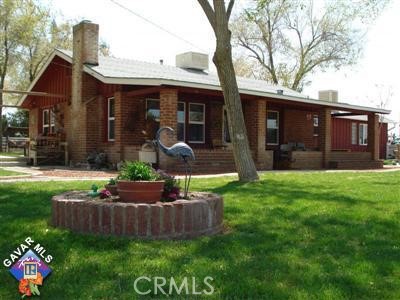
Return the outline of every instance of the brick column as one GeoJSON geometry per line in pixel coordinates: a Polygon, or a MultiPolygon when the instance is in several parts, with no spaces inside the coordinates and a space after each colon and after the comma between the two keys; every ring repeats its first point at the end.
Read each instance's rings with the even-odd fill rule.
{"type": "Polygon", "coordinates": [[[328,168],[330,159],[331,151],[331,110],[327,108],[323,108],[319,113],[319,125],[320,129],[319,136],[319,148],[322,153],[322,167],[327,168],[328,168]]]}
{"type": "Polygon", "coordinates": [[[368,116],[368,142],[367,149],[371,154],[371,159],[374,160],[379,160],[379,131],[379,115],[375,114],[371,114],[369,115],[368,116]]]}
{"type": "Polygon", "coordinates": [[[39,132],[39,108],[29,109],[29,138],[32,139],[36,138],[38,136],[39,132]]]}
{"type": "MultiPolygon", "coordinates": [[[[177,131],[177,113],[178,95],[178,91],[175,89],[166,89],[168,88],[160,90],[160,127],[171,127],[176,131],[172,134],[166,134],[164,133],[161,137],[163,143],[168,147],[172,145],[177,142],[176,129],[177,131]]],[[[161,152],[159,154],[159,164],[161,169],[167,170],[171,165],[176,163],[175,159],[170,158],[161,152]]]]}
{"type": "Polygon", "coordinates": [[[252,100],[246,103],[245,110],[245,117],[246,127],[248,135],[249,140],[249,144],[253,154],[257,168],[262,169],[266,169],[271,168],[271,164],[270,159],[265,149],[266,145],[266,101],[262,99],[252,100]]]}

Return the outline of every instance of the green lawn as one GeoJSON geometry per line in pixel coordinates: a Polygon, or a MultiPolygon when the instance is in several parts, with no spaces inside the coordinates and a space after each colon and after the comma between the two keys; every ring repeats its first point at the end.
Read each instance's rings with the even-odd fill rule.
{"type": "Polygon", "coordinates": [[[7,176],[12,176],[23,175],[27,175],[19,172],[17,172],[13,171],[5,170],[1,168],[0,169],[0,177],[7,176]]]}
{"type": "MultiPolygon", "coordinates": [[[[240,184],[229,178],[193,180],[193,189],[213,191],[224,195],[226,234],[202,238],[191,241],[144,241],[80,235],[50,227],[50,197],[66,190],[88,188],[91,183],[79,182],[57,183],[52,182],[7,184],[0,185],[0,251],[2,261],[28,236],[44,245],[48,254],[54,255],[54,260],[50,265],[54,273],[45,281],[40,299],[134,299],[139,297],[134,290],[134,280],[140,276],[173,276],[177,282],[184,277],[195,277],[201,282],[206,275],[213,277],[214,295],[203,298],[215,299],[400,299],[400,172],[380,173],[277,173],[264,175],[260,183],[240,184]]],[[[0,271],[0,299],[18,299],[18,283],[2,265],[0,271]]],[[[159,298],[164,296],[158,294],[150,297],[159,298]]],[[[141,285],[143,290],[151,284],[141,285]]],[[[207,287],[199,283],[200,289],[207,287]]],[[[176,294],[169,299],[178,298],[176,294]]]]}
{"type": "Polygon", "coordinates": [[[23,153],[24,154],[22,150],[21,151],[17,151],[5,152],[0,152],[0,156],[15,157],[23,157],[23,153]]]}

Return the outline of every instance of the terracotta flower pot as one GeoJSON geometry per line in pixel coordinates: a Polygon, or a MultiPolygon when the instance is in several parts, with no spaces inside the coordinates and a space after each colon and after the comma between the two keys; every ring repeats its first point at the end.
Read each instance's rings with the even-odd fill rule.
{"type": "Polygon", "coordinates": [[[162,193],[164,188],[164,181],[129,181],[121,180],[117,182],[117,187],[118,193],[122,202],[145,203],[154,203],[161,200],[162,193]]]}
{"type": "Polygon", "coordinates": [[[105,188],[114,196],[118,195],[117,187],[116,183],[115,185],[107,184],[106,183],[105,188]]]}

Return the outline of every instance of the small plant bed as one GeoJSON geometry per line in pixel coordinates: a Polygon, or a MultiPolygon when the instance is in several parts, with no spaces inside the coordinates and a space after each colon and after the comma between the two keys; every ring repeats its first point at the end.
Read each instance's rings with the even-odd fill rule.
{"type": "Polygon", "coordinates": [[[181,195],[178,181],[174,177],[161,170],[156,171],[147,164],[142,162],[125,162],[117,178],[111,178],[103,190],[93,183],[90,191],[78,191],[66,192],[52,198],[52,226],[69,229],[77,232],[86,233],[134,237],[152,239],[182,239],[218,233],[222,230],[223,216],[223,200],[221,196],[211,193],[197,192],[188,194],[185,200],[181,195]]]}
{"type": "Polygon", "coordinates": [[[221,196],[213,193],[195,192],[190,194],[190,200],[181,199],[170,202],[159,202],[151,204],[143,203],[123,203],[118,196],[111,196],[104,198],[90,196],[87,191],[71,191],[52,197],[52,226],[69,229],[78,232],[105,235],[123,236],[150,239],[183,239],[218,233],[222,230],[223,216],[223,200],[221,196]]]}

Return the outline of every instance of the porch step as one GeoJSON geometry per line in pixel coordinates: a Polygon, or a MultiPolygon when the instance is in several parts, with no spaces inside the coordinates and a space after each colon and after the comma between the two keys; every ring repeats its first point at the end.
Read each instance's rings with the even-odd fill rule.
{"type": "Polygon", "coordinates": [[[378,169],[383,168],[383,161],[381,160],[376,161],[370,160],[348,160],[346,161],[330,161],[329,164],[329,168],[332,169],[378,169]]]}

